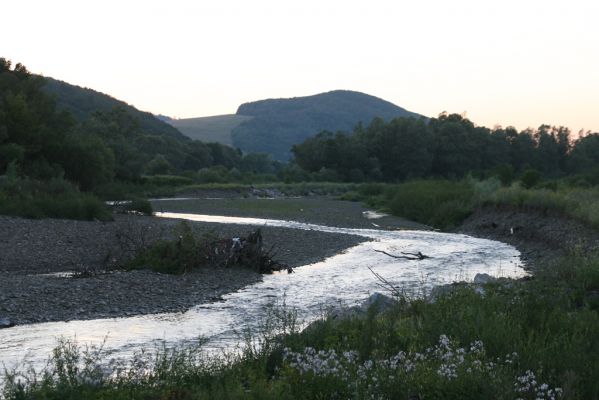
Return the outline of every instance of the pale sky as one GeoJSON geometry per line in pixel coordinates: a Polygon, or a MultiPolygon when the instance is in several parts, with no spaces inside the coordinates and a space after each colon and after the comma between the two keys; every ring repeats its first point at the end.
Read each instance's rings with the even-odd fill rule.
{"type": "Polygon", "coordinates": [[[19,0],[0,3],[0,56],[25,64],[31,71],[104,92],[144,110],[182,118],[232,113],[243,102],[268,98],[303,96],[336,89],[356,90],[380,97],[415,112],[432,117],[443,111],[463,113],[480,126],[511,125],[521,129],[546,123],[599,132],[599,0],[439,1],[313,0],[126,1],[19,0]]]}

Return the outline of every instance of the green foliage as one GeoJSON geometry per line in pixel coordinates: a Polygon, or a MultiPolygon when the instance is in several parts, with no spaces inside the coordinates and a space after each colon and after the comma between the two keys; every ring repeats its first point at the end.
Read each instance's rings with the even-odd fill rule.
{"type": "Polygon", "coordinates": [[[198,183],[224,183],[231,182],[232,180],[229,175],[229,171],[225,167],[221,166],[215,166],[217,167],[205,168],[199,170],[195,176],[195,181],[198,183]]]}
{"type": "Polygon", "coordinates": [[[496,166],[493,170],[494,174],[500,181],[503,186],[508,186],[512,183],[515,178],[514,166],[507,164],[496,166]]]}
{"type": "Polygon", "coordinates": [[[542,125],[536,130],[517,131],[513,128],[496,128],[492,130],[484,127],[479,127],[461,115],[453,114],[442,114],[437,118],[432,118],[428,120],[402,117],[386,122],[381,119],[375,119],[365,128],[359,124],[354,128],[353,133],[324,131],[292,147],[295,163],[310,175],[322,169],[333,170],[341,181],[370,181],[399,182],[424,178],[437,178],[460,179],[470,175],[481,178],[497,176],[504,186],[508,186],[517,176],[528,170],[536,170],[548,178],[557,178],[569,173],[586,174],[599,165],[599,134],[590,134],[575,141],[570,140],[570,132],[567,128],[542,125]]]}
{"type": "Polygon", "coordinates": [[[152,186],[152,185],[161,186],[171,186],[175,187],[184,185],[188,185],[193,183],[193,179],[188,177],[183,176],[169,175],[154,175],[150,176],[143,176],[143,183],[152,186]]]}
{"type": "Polygon", "coordinates": [[[175,231],[175,240],[165,240],[159,241],[142,250],[125,266],[129,269],[150,269],[157,272],[173,274],[188,273],[195,269],[208,267],[219,268],[248,268],[258,273],[271,273],[288,267],[273,260],[269,252],[265,251],[262,245],[262,235],[259,229],[251,233],[247,237],[232,239],[222,238],[209,234],[197,237],[188,223],[182,222],[175,231]]]}
{"type": "MultiPolygon", "coordinates": [[[[18,175],[38,181],[47,181],[65,179],[75,184],[82,191],[93,192],[114,200],[124,200],[132,195],[144,197],[153,194],[173,194],[176,186],[202,182],[230,182],[273,181],[281,165],[263,154],[243,156],[240,151],[217,143],[208,144],[188,140],[175,129],[147,113],[142,113],[130,106],[102,94],[31,74],[20,63],[11,69],[12,63],[2,58],[0,72],[0,176],[16,171],[18,175]],[[168,174],[186,174],[177,178],[164,176],[168,174]],[[144,177],[143,174],[159,175],[155,178],[144,177]],[[57,98],[52,98],[46,92],[54,93],[57,98]],[[67,111],[74,113],[74,119],[67,111]]],[[[6,195],[4,209],[12,213],[43,216],[45,211],[25,211],[20,204],[9,205],[6,195]]],[[[72,202],[78,202],[82,195],[71,190],[63,192],[73,194],[72,202]]],[[[52,215],[67,215],[62,211],[52,211],[52,215]]],[[[142,209],[149,212],[146,204],[142,209]]],[[[82,215],[80,211],[72,215],[82,215]]]]}
{"type": "Polygon", "coordinates": [[[533,187],[538,184],[541,180],[542,177],[540,172],[536,170],[532,169],[526,169],[522,174],[520,178],[520,181],[522,185],[525,189],[529,189],[533,187]]]}
{"type": "Polygon", "coordinates": [[[92,195],[80,192],[74,185],[62,179],[54,179],[47,181],[41,181],[24,178],[9,178],[0,179],[0,214],[19,216],[29,218],[58,218],[92,220],[109,220],[113,218],[104,203],[92,195]]]}
{"type": "Polygon", "coordinates": [[[593,227],[599,227],[599,189],[595,188],[558,187],[557,190],[549,189],[531,189],[527,190],[515,187],[501,189],[481,199],[482,204],[507,205],[519,209],[532,209],[544,212],[552,212],[558,214],[563,214],[581,221],[593,227]]]}
{"type": "Polygon", "coordinates": [[[414,181],[394,186],[392,190],[386,194],[389,198],[388,207],[391,212],[396,215],[443,229],[450,229],[460,224],[473,210],[473,198],[474,192],[470,183],[464,181],[458,182],[438,180],[434,181],[414,181]]]}
{"type": "Polygon", "coordinates": [[[140,129],[148,134],[153,135],[171,137],[180,140],[185,140],[184,136],[174,128],[168,124],[160,120],[150,113],[140,111],[124,102],[107,95],[88,88],[84,88],[54,79],[45,77],[42,88],[45,93],[55,98],[58,109],[66,111],[73,115],[78,121],[82,122],[88,120],[95,112],[111,112],[114,108],[123,109],[126,113],[139,122],[140,129]]]}
{"type": "Polygon", "coordinates": [[[162,174],[163,175],[168,174],[173,172],[174,168],[170,162],[161,154],[157,154],[150,162],[148,162],[145,168],[145,172],[149,175],[158,175],[162,174]]]}
{"type": "Polygon", "coordinates": [[[177,239],[173,241],[159,241],[148,248],[142,251],[132,260],[127,264],[126,268],[131,269],[150,269],[159,273],[178,274],[187,273],[206,264],[206,262],[200,249],[203,247],[207,238],[200,239],[196,237],[188,223],[183,222],[178,225],[175,235],[177,239]]]}

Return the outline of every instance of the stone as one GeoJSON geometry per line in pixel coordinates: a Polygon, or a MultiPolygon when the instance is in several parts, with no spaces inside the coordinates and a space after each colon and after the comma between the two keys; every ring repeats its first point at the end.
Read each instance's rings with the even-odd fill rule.
{"type": "Polygon", "coordinates": [[[496,278],[485,273],[479,273],[477,274],[476,274],[473,280],[474,285],[475,284],[483,284],[492,283],[498,280],[496,278]]]}
{"type": "Polygon", "coordinates": [[[14,326],[14,323],[10,320],[7,318],[1,318],[0,316],[0,329],[9,328],[14,326]]]}
{"type": "Polygon", "coordinates": [[[360,307],[365,313],[370,307],[375,306],[378,308],[377,311],[380,312],[384,311],[390,308],[397,303],[396,300],[391,297],[378,292],[375,292],[366,299],[360,306],[360,307]]]}

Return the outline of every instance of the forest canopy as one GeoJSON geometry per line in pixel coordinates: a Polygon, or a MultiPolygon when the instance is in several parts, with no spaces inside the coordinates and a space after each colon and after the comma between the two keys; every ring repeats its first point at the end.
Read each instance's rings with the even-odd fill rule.
{"type": "Polygon", "coordinates": [[[327,173],[339,180],[350,181],[375,181],[398,182],[429,177],[458,179],[470,174],[482,176],[495,175],[504,181],[509,181],[517,174],[532,170],[547,178],[557,178],[565,175],[584,174],[595,180],[599,179],[599,133],[580,134],[576,139],[568,128],[543,125],[538,128],[519,131],[512,127],[491,129],[477,125],[461,115],[444,113],[435,118],[397,118],[387,122],[377,118],[367,127],[358,124],[352,133],[325,131],[292,148],[295,163],[309,173],[327,173]]]}

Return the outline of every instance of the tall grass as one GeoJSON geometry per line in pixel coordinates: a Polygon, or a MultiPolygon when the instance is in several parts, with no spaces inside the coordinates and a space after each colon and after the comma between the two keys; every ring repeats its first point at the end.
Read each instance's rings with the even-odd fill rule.
{"type": "Polygon", "coordinates": [[[526,190],[514,185],[513,187],[500,189],[493,193],[483,199],[483,204],[505,205],[524,210],[535,210],[543,212],[552,212],[568,216],[582,221],[596,228],[599,228],[599,188],[573,188],[563,187],[556,190],[542,189],[536,189],[526,190]]]}
{"type": "Polygon", "coordinates": [[[342,198],[348,200],[363,201],[370,206],[386,211],[398,216],[414,220],[440,229],[449,230],[458,226],[476,209],[485,206],[506,206],[517,210],[556,214],[576,219],[592,227],[599,228],[599,187],[590,188],[572,187],[561,182],[551,182],[532,189],[525,189],[518,182],[509,187],[503,187],[496,178],[481,180],[469,178],[460,181],[436,180],[413,181],[400,184],[359,184],[353,190],[344,194],[342,198]]]}
{"type": "Polygon", "coordinates": [[[346,200],[360,200],[372,207],[377,208],[395,215],[438,228],[448,230],[457,226],[473,212],[476,204],[475,189],[472,182],[468,180],[457,181],[443,180],[421,180],[395,184],[370,183],[357,186],[355,190],[340,197],[346,200]]]}
{"type": "Polygon", "coordinates": [[[0,181],[0,214],[18,216],[29,218],[59,218],[89,220],[111,220],[111,214],[103,202],[91,194],[80,192],[77,187],[63,179],[55,179],[43,182],[26,178],[5,178],[0,181]]]}

